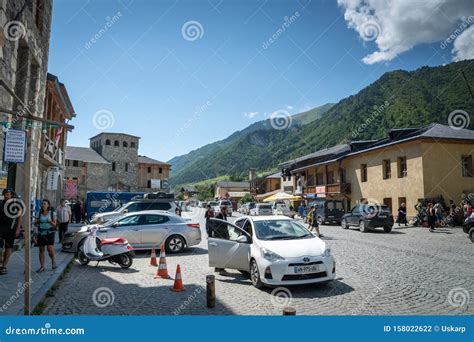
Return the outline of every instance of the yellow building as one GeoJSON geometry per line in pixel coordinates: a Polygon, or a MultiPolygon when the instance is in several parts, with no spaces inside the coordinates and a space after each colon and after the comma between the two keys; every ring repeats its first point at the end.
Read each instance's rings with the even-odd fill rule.
{"type": "Polygon", "coordinates": [[[433,124],[420,128],[391,130],[386,138],[380,140],[351,142],[315,152],[306,156],[281,164],[284,175],[294,175],[296,194],[301,194],[308,198],[324,197],[328,198],[343,199],[346,203],[346,209],[350,208],[364,199],[372,203],[387,204],[395,215],[401,202],[407,203],[408,216],[416,215],[414,205],[421,199],[438,199],[442,197],[447,203],[452,199],[458,206],[464,197],[474,198],[473,158],[474,150],[474,131],[465,129],[456,129],[440,124],[433,124]]]}

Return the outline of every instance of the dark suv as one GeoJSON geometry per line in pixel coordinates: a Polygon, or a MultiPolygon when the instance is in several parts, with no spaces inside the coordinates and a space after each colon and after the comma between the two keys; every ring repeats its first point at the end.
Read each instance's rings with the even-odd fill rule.
{"type": "Polygon", "coordinates": [[[385,232],[390,233],[394,223],[394,219],[388,206],[376,204],[362,204],[356,206],[348,213],[342,217],[341,225],[343,229],[347,229],[352,226],[360,227],[359,228],[361,232],[367,232],[378,227],[383,227],[385,232]]]}
{"type": "Polygon", "coordinates": [[[338,225],[341,224],[341,220],[345,213],[345,209],[344,202],[340,200],[322,199],[320,200],[313,201],[309,203],[309,207],[314,206],[316,211],[315,215],[317,216],[318,220],[321,224],[330,223],[334,223],[338,225]]]}
{"type": "Polygon", "coordinates": [[[468,234],[469,237],[472,243],[473,242],[474,244],[474,217],[472,216],[466,220],[463,224],[463,229],[464,233],[468,234]]]}

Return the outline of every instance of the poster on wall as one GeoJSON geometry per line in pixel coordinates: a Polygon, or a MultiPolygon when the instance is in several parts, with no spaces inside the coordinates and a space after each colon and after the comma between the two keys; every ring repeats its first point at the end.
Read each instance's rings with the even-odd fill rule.
{"type": "Polygon", "coordinates": [[[151,184],[151,188],[154,189],[161,189],[161,179],[151,179],[150,182],[151,184]]]}
{"type": "Polygon", "coordinates": [[[58,179],[60,174],[59,172],[59,168],[57,167],[51,167],[48,172],[47,175],[47,190],[57,190],[58,186],[58,179]]]}
{"type": "Polygon", "coordinates": [[[78,191],[77,181],[75,180],[66,180],[65,187],[65,191],[64,193],[66,198],[68,199],[72,199],[77,197],[78,191]]]}
{"type": "Polygon", "coordinates": [[[26,154],[26,132],[22,130],[14,129],[8,129],[5,134],[4,151],[4,161],[11,163],[24,163],[26,154]]]}

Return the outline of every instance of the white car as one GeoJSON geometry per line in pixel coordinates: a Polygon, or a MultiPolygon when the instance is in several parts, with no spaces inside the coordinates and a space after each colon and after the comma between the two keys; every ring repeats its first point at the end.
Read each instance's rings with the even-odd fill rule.
{"type": "Polygon", "coordinates": [[[335,279],[336,273],[336,264],[329,248],[326,243],[311,233],[300,223],[286,216],[268,216],[252,217],[246,216],[238,219],[234,224],[225,221],[212,219],[211,234],[208,240],[209,267],[234,269],[250,273],[251,282],[255,287],[306,284],[310,283],[325,282],[335,279]]]}
{"type": "Polygon", "coordinates": [[[222,207],[227,207],[227,216],[231,217],[233,213],[233,206],[231,201],[229,200],[219,200],[214,208],[215,213],[219,213],[222,207]]]}
{"type": "Polygon", "coordinates": [[[272,215],[273,213],[272,205],[270,204],[262,203],[258,203],[251,209],[250,210],[250,215],[261,216],[272,215]]]}
{"type": "Polygon", "coordinates": [[[276,202],[272,205],[273,215],[282,215],[287,216],[293,218],[296,216],[296,212],[292,211],[285,203],[280,203],[276,202]]]}

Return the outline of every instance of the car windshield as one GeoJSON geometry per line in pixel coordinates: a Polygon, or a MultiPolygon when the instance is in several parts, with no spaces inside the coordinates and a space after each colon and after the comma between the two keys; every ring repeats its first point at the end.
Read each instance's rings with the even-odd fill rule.
{"type": "Polygon", "coordinates": [[[314,236],[303,226],[297,222],[292,220],[266,220],[264,221],[255,221],[254,223],[256,236],[261,240],[291,240],[295,239],[310,238],[314,236]]]}
{"type": "Polygon", "coordinates": [[[388,206],[373,204],[365,204],[367,205],[363,205],[362,208],[361,208],[364,213],[371,214],[387,214],[391,211],[390,210],[388,207],[388,206]]]}
{"type": "Polygon", "coordinates": [[[258,205],[259,209],[271,209],[271,205],[259,205],[259,207],[258,205]]]}
{"type": "Polygon", "coordinates": [[[123,209],[125,205],[121,205],[123,206],[120,206],[113,210],[113,212],[121,212],[123,209]]]}
{"type": "Polygon", "coordinates": [[[221,206],[231,206],[232,205],[230,201],[221,201],[221,206]]]}
{"type": "Polygon", "coordinates": [[[209,205],[213,206],[217,206],[218,204],[218,202],[209,202],[209,205]]]}

